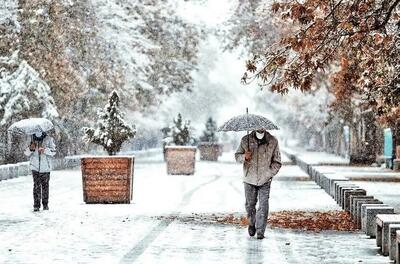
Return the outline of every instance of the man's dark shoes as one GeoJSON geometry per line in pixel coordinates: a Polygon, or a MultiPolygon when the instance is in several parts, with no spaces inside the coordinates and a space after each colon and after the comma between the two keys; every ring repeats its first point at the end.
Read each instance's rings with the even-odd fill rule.
{"type": "Polygon", "coordinates": [[[257,235],[257,239],[261,239],[260,240],[265,238],[266,237],[262,234],[258,233],[257,235]]]}
{"type": "Polygon", "coordinates": [[[48,205],[44,205],[43,208],[43,210],[49,210],[49,209],[48,205]]]}
{"type": "Polygon", "coordinates": [[[256,234],[256,230],[255,226],[253,226],[249,225],[248,230],[248,232],[250,236],[254,236],[256,234]]]}
{"type": "Polygon", "coordinates": [[[37,212],[41,209],[38,207],[34,207],[33,211],[36,212],[37,212]]]}

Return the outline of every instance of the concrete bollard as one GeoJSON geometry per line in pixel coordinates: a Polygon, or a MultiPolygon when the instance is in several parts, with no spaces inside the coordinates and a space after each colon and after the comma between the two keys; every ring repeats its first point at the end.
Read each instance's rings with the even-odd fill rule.
{"type": "Polygon", "coordinates": [[[0,166],[0,181],[6,180],[6,174],[7,176],[6,170],[4,166],[0,166]]]}
{"type": "Polygon", "coordinates": [[[333,174],[329,173],[323,173],[321,177],[321,186],[325,191],[326,193],[330,194],[330,188],[331,178],[335,177],[339,177],[333,174]]]}
{"type": "Polygon", "coordinates": [[[317,185],[321,187],[320,180],[321,182],[322,173],[318,172],[315,174],[315,181],[317,185]]]}
{"type": "Polygon", "coordinates": [[[319,175],[319,177],[318,181],[319,185],[323,190],[324,188],[324,186],[326,179],[325,173],[320,172],[319,175]]]}
{"type": "Polygon", "coordinates": [[[389,256],[390,260],[395,260],[396,256],[396,232],[399,231],[400,231],[400,224],[390,224],[389,227],[389,256]]]}
{"type": "Polygon", "coordinates": [[[310,175],[312,180],[315,181],[315,177],[316,173],[318,173],[313,167],[311,171],[312,173],[310,175]]]}
{"type": "Polygon", "coordinates": [[[375,205],[380,206],[384,203],[376,199],[372,199],[374,200],[365,200],[357,201],[355,210],[356,210],[355,216],[356,226],[357,228],[362,229],[362,222],[361,224],[362,216],[362,205],[368,205],[373,206],[375,205]]]}
{"type": "Polygon", "coordinates": [[[339,188],[340,192],[339,194],[338,201],[339,206],[343,208],[344,202],[344,195],[345,191],[356,190],[356,189],[360,189],[359,186],[344,186],[339,188]]]}
{"type": "Polygon", "coordinates": [[[341,176],[337,176],[335,177],[330,177],[329,180],[329,191],[328,193],[333,197],[334,197],[335,189],[335,185],[334,187],[335,182],[346,182],[350,181],[348,179],[341,176]]]}
{"type": "Polygon", "coordinates": [[[400,231],[396,231],[396,254],[395,261],[396,263],[400,263],[400,231]]]}
{"type": "Polygon", "coordinates": [[[30,167],[29,162],[20,162],[22,163],[17,163],[18,169],[18,177],[24,176],[28,176],[30,173],[30,167]]]}
{"type": "Polygon", "coordinates": [[[355,218],[356,214],[356,210],[357,206],[356,202],[358,201],[373,200],[374,200],[374,197],[372,196],[368,196],[364,195],[366,196],[351,196],[350,199],[350,214],[353,220],[355,218]]]}
{"type": "Polygon", "coordinates": [[[53,162],[53,169],[55,170],[59,170],[63,169],[62,162],[63,164],[63,159],[56,158],[58,159],[54,159],[53,162]]]}
{"type": "Polygon", "coordinates": [[[341,188],[346,187],[357,187],[354,183],[350,182],[346,182],[340,183],[342,182],[336,182],[335,185],[336,183],[335,190],[335,197],[334,197],[336,202],[339,204],[340,198],[340,192],[341,188]]]}
{"type": "Polygon", "coordinates": [[[18,176],[18,165],[16,164],[11,164],[9,167],[9,169],[10,179],[17,178],[18,176]]]}
{"type": "Polygon", "coordinates": [[[344,192],[343,201],[343,205],[342,207],[345,211],[350,212],[351,197],[360,196],[366,196],[367,193],[366,192],[364,189],[356,189],[352,190],[349,190],[344,192]]]}
{"type": "Polygon", "coordinates": [[[325,190],[325,187],[327,182],[327,178],[325,174],[323,173],[319,173],[319,186],[323,189],[325,190]]]}
{"type": "Polygon", "coordinates": [[[362,212],[364,212],[362,215],[361,221],[362,225],[362,230],[368,236],[372,238],[376,238],[376,215],[381,214],[394,214],[394,208],[387,205],[379,205],[381,206],[376,205],[370,206],[366,205],[362,205],[362,212]]]}
{"type": "Polygon", "coordinates": [[[390,224],[400,224],[400,215],[396,214],[379,214],[377,215],[376,216],[376,245],[381,248],[381,251],[384,256],[388,256],[389,254],[389,242],[390,238],[389,227],[390,224]]]}
{"type": "Polygon", "coordinates": [[[5,179],[8,180],[6,179],[11,179],[12,177],[11,166],[9,165],[5,165],[5,171],[6,175],[5,179]]]}
{"type": "Polygon", "coordinates": [[[372,202],[371,204],[367,203],[363,203],[361,204],[359,218],[360,216],[360,223],[361,229],[365,234],[366,232],[366,208],[371,207],[375,207],[386,208],[390,206],[381,202],[380,203],[372,202]]]}

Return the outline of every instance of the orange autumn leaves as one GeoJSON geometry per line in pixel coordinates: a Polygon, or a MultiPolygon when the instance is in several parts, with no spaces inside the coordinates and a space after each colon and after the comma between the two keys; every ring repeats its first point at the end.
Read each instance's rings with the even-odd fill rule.
{"type": "MultiPolygon", "coordinates": [[[[271,213],[268,220],[268,226],[275,228],[280,228],[302,230],[318,232],[326,230],[343,231],[354,231],[357,229],[352,221],[351,222],[350,216],[347,212],[339,211],[316,212],[298,211],[280,211],[271,213]]],[[[192,215],[168,216],[164,216],[156,217],[157,220],[178,221],[185,223],[196,224],[218,224],[227,225],[248,226],[248,221],[246,216],[233,214],[190,214],[192,215]]]]}
{"type": "MultiPolygon", "coordinates": [[[[330,230],[343,231],[353,231],[357,229],[351,220],[349,214],[346,212],[339,211],[317,212],[293,211],[281,211],[279,212],[275,212],[271,214],[268,221],[268,225],[274,228],[301,229],[299,230],[316,231],[330,230]]],[[[247,218],[243,216],[237,217],[229,215],[224,218],[217,221],[218,223],[225,224],[233,224],[246,226],[248,223],[247,218]]]]}
{"type": "Polygon", "coordinates": [[[281,19],[289,30],[282,32],[280,39],[276,45],[265,47],[265,53],[247,61],[247,71],[243,79],[244,83],[257,79],[261,80],[263,84],[270,87],[273,91],[284,94],[292,88],[304,91],[310,91],[319,87],[319,76],[326,74],[331,83],[331,91],[335,96],[334,106],[343,104],[348,105],[348,100],[361,100],[379,116],[393,122],[400,121],[398,113],[398,106],[400,102],[400,90],[395,86],[399,84],[400,38],[398,34],[398,26],[400,22],[400,0],[371,0],[363,1],[341,0],[331,1],[325,0],[307,0],[302,2],[294,1],[278,1],[272,4],[271,9],[274,14],[281,19]]]}

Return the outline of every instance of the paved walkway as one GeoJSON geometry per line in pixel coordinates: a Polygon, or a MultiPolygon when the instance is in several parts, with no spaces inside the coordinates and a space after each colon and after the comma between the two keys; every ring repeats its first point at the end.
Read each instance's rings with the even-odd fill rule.
{"type": "MultiPolygon", "coordinates": [[[[180,214],[186,215],[194,213],[235,213],[244,214],[243,187],[240,179],[241,167],[233,162],[212,163],[208,162],[197,162],[195,176],[167,176],[165,164],[153,158],[135,165],[134,200],[131,205],[87,205],[83,203],[80,170],[58,171],[52,173],[50,185],[50,211],[33,213],[31,192],[32,186],[32,177],[24,177],[0,182],[0,263],[180,263],[372,263],[389,263],[388,258],[378,255],[374,240],[367,239],[362,233],[332,232],[315,233],[282,229],[267,229],[265,240],[261,241],[248,237],[246,228],[235,226],[175,221],[166,219],[158,220],[155,216],[164,216],[180,214]]],[[[303,180],[306,175],[297,166],[286,165],[272,184],[271,203],[271,211],[290,210],[340,210],[333,200],[322,190],[312,182],[303,180]]]]}

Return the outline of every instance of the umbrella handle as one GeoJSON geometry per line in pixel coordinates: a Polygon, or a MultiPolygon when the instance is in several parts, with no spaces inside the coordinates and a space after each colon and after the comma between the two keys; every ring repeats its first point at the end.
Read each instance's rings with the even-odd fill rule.
{"type": "MultiPolygon", "coordinates": [[[[249,130],[247,130],[247,138],[248,148],[248,152],[250,150],[249,143],[249,130]]],[[[247,125],[247,129],[249,127],[248,120],[248,107],[246,107],[246,113],[247,125]]]]}

